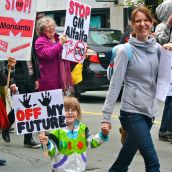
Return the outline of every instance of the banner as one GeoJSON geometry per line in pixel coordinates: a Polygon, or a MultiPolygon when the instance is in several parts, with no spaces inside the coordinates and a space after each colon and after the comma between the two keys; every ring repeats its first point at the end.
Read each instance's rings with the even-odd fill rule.
{"type": "Polygon", "coordinates": [[[10,57],[12,57],[16,59],[17,60],[30,60],[30,58],[34,28],[35,21],[36,15],[36,8],[37,0],[1,0],[0,7],[1,14],[0,17],[0,60],[6,60],[10,57]]]}
{"type": "Polygon", "coordinates": [[[38,132],[51,130],[62,127],[65,127],[66,125],[64,106],[63,94],[61,89],[57,89],[59,90],[52,90],[40,92],[31,93],[27,94],[14,95],[13,97],[15,116],[16,130],[18,135],[22,134],[38,132]]]}
{"type": "Polygon", "coordinates": [[[65,29],[64,33],[68,36],[68,41],[63,47],[62,58],[67,60],[76,62],[81,63],[84,61],[85,54],[86,48],[86,44],[88,39],[88,35],[90,19],[91,11],[91,7],[87,5],[80,2],[74,1],[75,0],[70,0],[68,4],[68,6],[66,12],[65,29]]]}

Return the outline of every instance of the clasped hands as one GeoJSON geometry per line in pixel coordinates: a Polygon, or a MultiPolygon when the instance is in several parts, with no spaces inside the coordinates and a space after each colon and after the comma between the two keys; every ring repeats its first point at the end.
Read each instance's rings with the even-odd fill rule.
{"type": "Polygon", "coordinates": [[[108,135],[111,129],[111,124],[107,122],[102,122],[101,125],[101,129],[102,133],[104,136],[108,135]]]}

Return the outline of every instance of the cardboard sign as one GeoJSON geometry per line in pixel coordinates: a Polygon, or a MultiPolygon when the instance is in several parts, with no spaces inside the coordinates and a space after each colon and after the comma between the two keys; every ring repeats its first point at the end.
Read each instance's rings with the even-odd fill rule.
{"type": "Polygon", "coordinates": [[[170,86],[170,81],[172,81],[171,75],[172,57],[172,52],[164,49],[162,49],[161,52],[160,63],[158,75],[157,82],[156,97],[159,101],[160,100],[164,102],[169,93],[168,93],[170,86]]]}
{"type": "Polygon", "coordinates": [[[87,5],[80,2],[74,1],[75,0],[70,0],[66,11],[65,30],[65,34],[67,35],[69,40],[68,41],[63,47],[62,58],[67,60],[82,63],[84,60],[86,48],[86,44],[88,37],[89,26],[90,20],[91,11],[91,7],[87,5]]]}
{"type": "Polygon", "coordinates": [[[12,57],[16,59],[17,60],[30,60],[31,49],[34,30],[34,26],[36,14],[36,7],[37,1],[35,0],[1,0],[0,7],[0,11],[3,12],[0,16],[0,60],[6,60],[10,57],[12,57]]]}
{"type": "Polygon", "coordinates": [[[66,125],[65,115],[64,108],[64,103],[62,91],[63,90],[59,89],[57,90],[52,90],[40,92],[31,93],[27,94],[14,95],[13,97],[15,116],[16,130],[18,135],[22,134],[38,132],[42,131],[46,131],[54,129],[61,127],[65,127],[66,125]]]}

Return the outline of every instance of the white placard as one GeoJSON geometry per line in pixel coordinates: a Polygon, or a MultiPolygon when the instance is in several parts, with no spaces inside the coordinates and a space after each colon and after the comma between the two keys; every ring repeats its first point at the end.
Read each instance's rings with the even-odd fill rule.
{"type": "Polygon", "coordinates": [[[164,49],[163,48],[161,52],[160,63],[159,70],[158,74],[157,83],[156,98],[162,101],[165,101],[167,95],[169,90],[171,77],[171,73],[172,59],[172,52],[164,49]]]}
{"type": "Polygon", "coordinates": [[[10,57],[12,57],[16,59],[17,60],[30,60],[30,58],[34,28],[35,23],[36,11],[37,0],[1,0],[0,3],[0,9],[1,13],[0,18],[0,60],[6,60],[10,57]]]}
{"type": "Polygon", "coordinates": [[[172,55],[171,58],[171,75],[169,76],[171,76],[170,80],[170,84],[167,96],[172,96],[172,55]]]}
{"type": "Polygon", "coordinates": [[[38,132],[42,131],[46,131],[54,129],[61,127],[65,127],[66,125],[65,115],[64,108],[64,103],[62,91],[61,89],[56,89],[58,90],[53,90],[38,92],[25,94],[15,95],[13,97],[15,116],[16,130],[18,135],[22,134],[38,132]]]}
{"type": "Polygon", "coordinates": [[[90,20],[91,11],[91,7],[87,5],[80,2],[74,1],[75,0],[70,0],[68,4],[66,12],[65,29],[64,33],[68,36],[68,41],[63,47],[62,58],[67,60],[76,62],[81,63],[84,61],[85,53],[86,49],[86,45],[88,37],[89,26],[90,20]]]}

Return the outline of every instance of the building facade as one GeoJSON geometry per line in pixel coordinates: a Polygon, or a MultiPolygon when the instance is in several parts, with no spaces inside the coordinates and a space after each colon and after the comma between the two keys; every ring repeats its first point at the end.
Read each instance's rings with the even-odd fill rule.
{"type": "MultiPolygon", "coordinates": [[[[91,27],[101,27],[117,29],[123,31],[128,22],[126,18],[127,18],[126,13],[127,15],[124,5],[124,0],[118,0],[118,3],[116,4],[113,2],[96,2],[100,0],[78,0],[76,1],[82,2],[92,7],[91,14],[90,28],[91,27]]],[[[58,26],[64,26],[65,21],[65,17],[67,5],[68,0],[37,0],[38,4],[37,5],[37,10],[38,12],[42,12],[54,18],[58,26]]]]}

